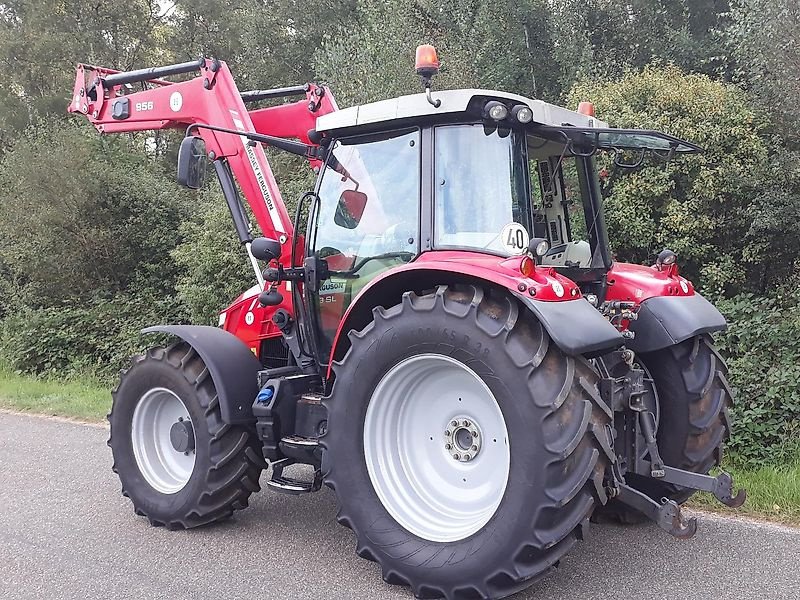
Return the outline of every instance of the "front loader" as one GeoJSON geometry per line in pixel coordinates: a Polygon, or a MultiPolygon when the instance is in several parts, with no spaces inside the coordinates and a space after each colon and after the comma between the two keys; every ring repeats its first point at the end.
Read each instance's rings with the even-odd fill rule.
{"type": "Polygon", "coordinates": [[[171,334],[177,341],[134,357],[114,392],[110,423],[114,468],[137,514],[173,530],[216,522],[245,507],[266,469],[266,484],[272,491],[304,495],[329,485],[339,501],[338,521],[356,532],[358,555],[379,562],[386,582],[410,586],[418,598],[502,598],[528,586],[550,570],[587,531],[592,519],[651,520],[678,539],[694,536],[697,521],[683,518],[680,505],[699,489],[732,507],[745,501],[719,466],[733,400],[725,365],[710,336],[726,327],[723,316],[678,273],[676,253],[664,249],[650,266],[613,261],[605,224],[595,156],[613,152],[618,169],[639,164],[649,155],[667,160],[701,150],[695,144],[656,131],[612,129],[584,102],[577,112],[506,92],[472,89],[431,91],[439,64],[433,47],[420,46],[416,64],[425,92],[339,110],[328,88],[316,84],[239,93],[225,63],[212,59],[129,72],[79,65],[70,111],[84,115],[101,133],[185,128],[178,159],[178,182],[197,189],[212,165],[258,283],[220,314],[220,326],[160,325],[144,331],[171,334]],[[301,197],[292,220],[270,171],[263,145],[304,156],[318,174],[315,186],[301,197]],[[249,110],[249,102],[294,96],[301,100],[249,110]],[[238,190],[250,208],[262,236],[254,237],[238,190]],[[165,77],[188,74],[188,80],[170,83],[165,77]]]}

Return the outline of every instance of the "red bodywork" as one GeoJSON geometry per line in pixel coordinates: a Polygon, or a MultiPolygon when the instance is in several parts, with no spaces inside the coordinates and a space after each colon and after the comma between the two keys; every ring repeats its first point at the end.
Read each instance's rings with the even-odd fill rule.
{"type": "MultiPolygon", "coordinates": [[[[250,111],[246,108],[226,64],[206,59],[197,77],[179,83],[157,79],[147,80],[140,91],[125,93],[124,86],[103,87],[101,80],[119,71],[79,64],[69,112],[84,114],[100,133],[113,133],[180,128],[201,124],[294,139],[313,145],[307,133],[315,127],[318,116],[338,109],[328,88],[308,85],[305,100],[250,111]],[[112,118],[113,101],[121,96],[129,99],[130,115],[123,119],[112,118]]],[[[551,267],[537,267],[529,278],[520,272],[521,257],[505,258],[473,252],[457,251],[431,251],[421,254],[414,262],[385,271],[368,284],[353,301],[340,320],[334,347],[352,310],[366,292],[394,275],[417,270],[457,273],[485,280],[519,293],[525,293],[540,301],[554,302],[578,300],[581,296],[578,286],[551,267]]],[[[243,136],[200,128],[193,132],[203,138],[209,155],[227,160],[264,236],[280,240],[283,249],[281,263],[289,266],[294,233],[292,223],[262,147],[249,145],[243,136]]],[[[607,300],[631,301],[638,304],[651,296],[694,295],[693,284],[678,276],[675,264],[661,269],[615,262],[608,276],[607,300]]],[[[279,284],[284,300],[280,306],[261,307],[256,299],[260,290],[257,286],[240,295],[220,316],[220,325],[238,337],[258,355],[262,340],[282,335],[270,319],[279,307],[293,313],[289,283],[279,284]]],[[[318,167],[318,161],[309,159],[310,167],[318,167]]],[[[295,242],[302,248],[302,235],[295,242]]]]}

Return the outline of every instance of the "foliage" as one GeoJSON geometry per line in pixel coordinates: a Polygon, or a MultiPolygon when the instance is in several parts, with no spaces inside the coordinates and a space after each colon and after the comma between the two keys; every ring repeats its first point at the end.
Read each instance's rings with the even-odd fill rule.
{"type": "Polygon", "coordinates": [[[80,124],[59,124],[33,126],[13,145],[0,162],[0,264],[8,274],[7,283],[16,303],[30,307],[42,307],[81,303],[98,294],[109,296],[124,290],[167,295],[173,288],[177,268],[168,253],[174,245],[185,196],[174,183],[152,168],[152,160],[134,150],[126,137],[100,137],[80,124]]]}
{"type": "Polygon", "coordinates": [[[717,336],[718,345],[728,361],[730,383],[737,392],[737,403],[734,410],[734,432],[728,446],[733,452],[738,462],[750,465],[774,464],[796,456],[798,448],[797,440],[800,433],[800,295],[794,290],[791,295],[765,298],[746,293],[717,303],[729,322],[729,331],[717,336]]]}
{"type": "Polygon", "coordinates": [[[795,0],[733,0],[732,5],[731,22],[726,32],[726,39],[732,55],[738,59],[737,80],[756,94],[762,103],[774,113],[776,122],[780,123],[779,132],[796,146],[800,143],[800,137],[797,133],[797,124],[800,119],[800,29],[797,25],[800,20],[800,4],[795,0]]]}
{"type": "Polygon", "coordinates": [[[171,297],[153,297],[141,292],[131,295],[120,293],[110,298],[96,298],[76,306],[45,307],[36,309],[24,308],[10,314],[0,324],[0,363],[8,365],[19,373],[80,375],[87,373],[96,373],[108,380],[129,361],[130,356],[140,351],[144,344],[159,340],[152,337],[145,341],[139,332],[144,327],[162,322],[180,322],[183,313],[171,297]]]}
{"type": "Polygon", "coordinates": [[[676,158],[668,163],[655,159],[632,171],[615,166],[607,155],[600,159],[607,175],[603,184],[610,235],[619,259],[637,262],[650,260],[663,246],[676,250],[688,275],[713,295],[747,290],[764,292],[792,272],[800,235],[791,218],[800,212],[800,198],[794,191],[793,176],[788,169],[782,169],[772,154],[763,116],[752,107],[746,94],[735,86],[713,80],[703,75],[686,75],[674,66],[651,66],[612,81],[582,80],[571,90],[568,103],[575,106],[580,99],[592,98],[600,117],[608,120],[612,126],[657,129],[694,142],[705,148],[703,154],[676,158]]]}
{"type": "Polygon", "coordinates": [[[85,3],[74,0],[65,0],[55,3],[48,0],[11,0],[0,5],[0,59],[4,65],[10,65],[0,83],[0,149],[13,141],[15,132],[21,131],[46,114],[64,114],[75,78],[74,65],[78,62],[102,65],[123,70],[154,60],[161,54],[158,50],[164,31],[159,3],[146,0],[119,2],[100,0],[88,8],[85,3]]]}
{"type": "Polygon", "coordinates": [[[197,197],[191,218],[179,226],[182,243],[174,249],[172,255],[181,269],[177,284],[178,295],[188,314],[190,321],[197,324],[216,324],[217,314],[243,291],[253,284],[253,272],[233,229],[228,208],[220,192],[207,190],[197,197]]]}

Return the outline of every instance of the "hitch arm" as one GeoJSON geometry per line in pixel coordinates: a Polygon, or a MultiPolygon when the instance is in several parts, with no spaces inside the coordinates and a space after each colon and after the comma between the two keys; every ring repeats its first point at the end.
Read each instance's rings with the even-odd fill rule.
{"type": "Polygon", "coordinates": [[[714,495],[716,499],[727,506],[734,508],[740,507],[746,501],[746,491],[741,488],[734,497],[733,488],[733,478],[725,471],[715,477],[674,468],[663,465],[664,476],[659,480],[685,487],[708,492],[714,495]]]}
{"type": "Polygon", "coordinates": [[[659,527],[675,537],[681,539],[688,539],[694,536],[697,530],[697,518],[692,518],[687,521],[683,518],[680,505],[671,500],[663,499],[660,504],[644,494],[623,483],[618,483],[618,490],[617,500],[639,511],[656,523],[659,527]]]}

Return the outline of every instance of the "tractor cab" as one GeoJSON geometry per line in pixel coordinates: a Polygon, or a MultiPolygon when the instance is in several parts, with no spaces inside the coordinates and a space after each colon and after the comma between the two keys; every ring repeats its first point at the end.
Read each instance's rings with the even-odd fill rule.
{"type": "Polygon", "coordinates": [[[337,111],[318,118],[317,129],[328,145],[328,159],[320,172],[315,192],[319,198],[308,223],[308,255],[324,263],[319,271],[329,274],[312,299],[323,348],[327,351],[352,300],[375,278],[394,268],[418,260],[429,252],[454,251],[465,261],[477,261],[476,253],[496,257],[497,264],[510,257],[528,255],[580,285],[584,293],[601,294],[604,276],[612,266],[595,158],[598,152],[613,152],[617,166],[638,166],[648,152],[666,158],[700,149],[692,144],[656,131],[612,129],[594,117],[592,107],[585,102],[580,113],[521,96],[494,91],[470,89],[411,95],[337,111]]]}

